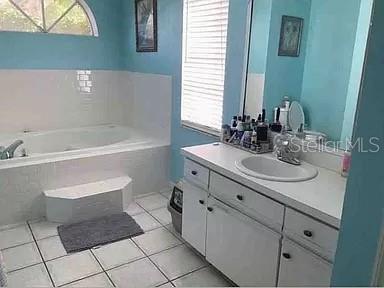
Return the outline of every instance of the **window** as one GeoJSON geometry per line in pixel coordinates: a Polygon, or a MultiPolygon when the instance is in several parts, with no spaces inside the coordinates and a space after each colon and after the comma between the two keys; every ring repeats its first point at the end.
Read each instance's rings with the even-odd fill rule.
{"type": "Polygon", "coordinates": [[[182,99],[181,116],[182,124],[205,131],[215,132],[220,131],[222,123],[226,54],[229,0],[184,0],[184,20],[183,43],[183,56],[182,67],[183,71],[182,82],[182,99]]]}
{"type": "Polygon", "coordinates": [[[62,34],[83,35],[98,36],[98,31],[95,19],[90,9],[84,0],[0,0],[0,31],[32,32],[53,33],[62,34]]]}

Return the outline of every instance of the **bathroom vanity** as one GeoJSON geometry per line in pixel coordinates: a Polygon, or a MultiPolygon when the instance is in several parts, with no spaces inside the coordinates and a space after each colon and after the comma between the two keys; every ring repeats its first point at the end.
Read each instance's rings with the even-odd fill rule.
{"type": "Polygon", "coordinates": [[[336,249],[345,188],[345,179],[331,170],[317,167],[318,173],[316,177],[310,180],[299,182],[283,182],[264,180],[246,175],[236,167],[236,162],[252,155],[248,152],[227,145],[215,143],[181,149],[185,159],[183,189],[183,224],[182,235],[185,240],[204,256],[214,266],[235,283],[240,286],[330,286],[333,261],[336,249]]]}

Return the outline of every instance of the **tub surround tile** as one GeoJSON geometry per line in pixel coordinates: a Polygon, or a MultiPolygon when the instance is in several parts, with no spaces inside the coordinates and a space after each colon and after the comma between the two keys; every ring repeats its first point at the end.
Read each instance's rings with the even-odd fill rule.
{"type": "Polygon", "coordinates": [[[149,196],[143,197],[136,199],[136,203],[146,210],[149,211],[161,208],[167,206],[168,199],[159,193],[156,193],[149,196]]]}
{"type": "Polygon", "coordinates": [[[107,272],[116,286],[121,288],[128,287],[152,287],[161,285],[169,281],[164,277],[164,276],[149,259],[145,258],[109,271],[107,272]]]}
{"type": "Polygon", "coordinates": [[[99,262],[105,270],[108,270],[115,267],[132,262],[141,258],[145,257],[144,253],[129,239],[127,239],[103,246],[98,248],[92,249],[92,252],[98,260],[99,262]]]}
{"type": "MultiPolygon", "coordinates": [[[[101,181],[105,179],[128,175],[134,180],[135,193],[139,194],[148,191],[153,191],[158,187],[169,181],[168,172],[169,154],[170,148],[155,141],[145,147],[140,146],[123,152],[101,150],[93,153],[91,157],[82,157],[70,160],[65,157],[58,158],[52,162],[47,163],[48,159],[53,156],[48,156],[34,165],[10,168],[3,167],[0,177],[0,219],[0,226],[38,218],[46,214],[42,191],[48,189],[54,189],[87,183],[101,181]],[[5,186],[4,181],[10,182],[5,186]],[[147,175],[151,175],[150,180],[147,175]]],[[[18,165],[9,162],[10,167],[18,165]]]]}
{"type": "Polygon", "coordinates": [[[147,255],[151,255],[162,251],[182,244],[176,237],[164,228],[160,228],[148,232],[132,239],[147,255]]]}
{"type": "Polygon", "coordinates": [[[150,214],[146,213],[141,213],[143,214],[135,215],[133,217],[140,227],[146,232],[161,227],[161,224],[156,220],[150,214]]]}
{"type": "Polygon", "coordinates": [[[25,224],[9,229],[0,231],[0,250],[3,249],[12,247],[32,242],[34,241],[31,233],[27,225],[25,224]]]}
{"type": "Polygon", "coordinates": [[[38,240],[58,235],[57,227],[61,225],[60,223],[56,223],[45,221],[42,221],[38,222],[30,222],[30,226],[32,230],[34,237],[38,240]]]}
{"type": "Polygon", "coordinates": [[[59,236],[52,236],[54,237],[45,238],[41,240],[37,241],[37,244],[45,261],[47,261],[55,259],[67,255],[67,253],[61,241],[59,236]]]}
{"type": "Polygon", "coordinates": [[[42,262],[42,260],[37,247],[35,243],[29,243],[23,245],[11,248],[6,249],[1,252],[3,256],[7,271],[11,272],[16,270],[37,264],[42,262]]]}
{"type": "Polygon", "coordinates": [[[171,223],[172,221],[171,215],[167,208],[166,207],[150,211],[150,214],[155,218],[163,225],[165,226],[171,223]]]}
{"type": "Polygon", "coordinates": [[[202,269],[201,269],[192,273],[179,278],[173,281],[174,285],[177,287],[232,287],[233,285],[226,280],[224,278],[221,274],[211,267],[207,267],[202,269]]]}
{"type": "Polygon", "coordinates": [[[45,267],[44,264],[40,264],[33,266],[29,267],[9,273],[8,273],[7,277],[9,287],[53,287],[53,286],[45,267]]]}
{"type": "Polygon", "coordinates": [[[182,245],[162,252],[154,255],[150,257],[151,259],[161,270],[170,280],[174,279],[198,269],[208,265],[203,259],[186,246],[182,245]]]}
{"type": "Polygon", "coordinates": [[[93,256],[89,250],[84,252],[78,253],[67,256],[50,261],[49,260],[46,264],[49,272],[56,286],[59,286],[97,274],[103,272],[102,269],[93,256]]]}
{"type": "Polygon", "coordinates": [[[91,287],[114,287],[108,277],[105,273],[103,273],[93,276],[77,281],[71,283],[63,286],[61,287],[82,287],[86,288],[91,287]]]}

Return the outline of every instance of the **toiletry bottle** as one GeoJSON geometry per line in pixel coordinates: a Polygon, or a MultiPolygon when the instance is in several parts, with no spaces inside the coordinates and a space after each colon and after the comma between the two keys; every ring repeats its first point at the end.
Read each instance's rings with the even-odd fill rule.
{"type": "Polygon", "coordinates": [[[237,116],[234,116],[232,120],[231,121],[230,129],[231,137],[236,133],[237,123],[237,118],[238,120],[237,116]]]}
{"type": "Polygon", "coordinates": [[[262,119],[262,115],[260,114],[259,113],[256,123],[256,127],[261,123],[262,119]]]}
{"type": "Polygon", "coordinates": [[[243,136],[244,132],[244,122],[242,121],[242,117],[239,116],[237,123],[236,132],[236,140],[237,138],[238,142],[240,142],[243,136]]]}
{"type": "Polygon", "coordinates": [[[230,126],[233,128],[235,128],[237,125],[237,116],[233,116],[233,118],[232,118],[230,126]]]}
{"type": "Polygon", "coordinates": [[[281,108],[285,108],[285,109],[289,110],[290,106],[290,101],[288,96],[284,96],[282,101],[281,108]]]}
{"type": "Polygon", "coordinates": [[[250,131],[244,131],[240,144],[243,147],[249,149],[251,145],[251,138],[252,132],[250,131]]]}
{"type": "Polygon", "coordinates": [[[257,125],[256,121],[257,120],[253,119],[251,121],[251,130],[253,131],[257,125]]]}
{"type": "Polygon", "coordinates": [[[225,143],[229,141],[231,137],[231,127],[229,125],[225,124],[226,125],[222,125],[221,136],[220,138],[221,142],[225,143]]]}
{"type": "Polygon", "coordinates": [[[257,140],[257,133],[256,129],[257,129],[256,126],[252,132],[251,142],[254,143],[255,142],[256,144],[257,140]]]}
{"type": "Polygon", "coordinates": [[[344,177],[348,177],[351,163],[351,152],[349,151],[345,151],[343,157],[342,164],[342,168],[341,175],[344,177]]]}
{"type": "Polygon", "coordinates": [[[258,125],[256,129],[257,135],[257,143],[266,142],[268,141],[268,126],[266,122],[266,111],[264,108],[262,114],[261,118],[261,122],[258,125]]]}

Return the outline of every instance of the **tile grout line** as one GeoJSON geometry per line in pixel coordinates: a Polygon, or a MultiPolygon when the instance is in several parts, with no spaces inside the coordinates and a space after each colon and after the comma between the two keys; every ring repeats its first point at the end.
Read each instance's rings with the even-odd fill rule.
{"type": "MultiPolygon", "coordinates": [[[[104,274],[104,272],[97,272],[99,273],[92,274],[85,277],[80,278],[66,283],[60,285],[57,287],[63,287],[77,282],[80,281],[96,276],[102,274],[104,274]]],[[[84,251],[86,251],[85,249],[84,251]]]]}
{"type": "Polygon", "coordinates": [[[41,262],[33,264],[20,268],[19,268],[12,270],[8,270],[8,268],[6,273],[9,274],[15,272],[17,272],[24,269],[30,268],[36,266],[40,264],[43,264],[43,259],[41,262]]]}
{"type": "MultiPolygon", "coordinates": [[[[140,247],[139,250],[144,253],[144,256],[141,257],[133,260],[131,260],[125,263],[117,265],[105,270],[105,272],[108,272],[122,267],[133,263],[143,259],[148,258],[155,255],[159,254],[165,251],[167,251],[180,246],[185,245],[185,243],[180,243],[175,246],[167,248],[158,252],[151,254],[146,254],[140,247]]],[[[132,242],[134,242],[135,246],[140,246],[132,240],[131,238],[132,242]]]]}
{"type": "MultiPolygon", "coordinates": [[[[182,243],[185,243],[184,238],[183,240],[180,234],[177,234],[177,235],[168,229],[167,226],[172,225],[172,221],[169,223],[165,225],[163,224],[154,217],[150,212],[158,209],[151,210],[147,210],[144,208],[139,204],[135,202],[139,207],[141,207],[144,211],[143,213],[134,215],[134,216],[139,215],[146,213],[150,215],[151,217],[155,219],[156,222],[160,223],[161,227],[163,227],[164,228],[174,236],[179,239],[182,243]]],[[[146,231],[144,232],[149,232],[161,228],[159,227],[157,228],[146,231]]],[[[160,209],[165,208],[168,206],[163,206],[165,207],[157,208],[160,209]]]]}
{"type": "MultiPolygon", "coordinates": [[[[152,210],[148,210],[146,209],[138,203],[136,202],[134,202],[146,212],[142,213],[141,214],[147,213],[148,214],[157,222],[162,226],[166,226],[164,225],[149,212],[152,211],[160,209],[168,207],[166,206],[160,207],[152,210]]],[[[140,215],[140,214],[136,214],[139,215],[140,215]]]]}
{"type": "Polygon", "coordinates": [[[133,241],[132,241],[137,248],[141,251],[142,251],[142,253],[147,257],[142,259],[148,259],[156,268],[167,280],[168,281],[159,285],[159,286],[163,285],[169,282],[171,282],[171,281],[165,274],[158,266],[146,253],[146,252],[133,241]]]}
{"type": "MultiPolygon", "coordinates": [[[[148,254],[143,251],[145,253],[146,257],[149,257],[154,256],[161,253],[172,249],[180,246],[185,245],[185,243],[180,243],[174,246],[170,247],[169,247],[160,251],[150,254],[148,254]]],[[[140,245],[135,242],[136,246],[138,246],[140,245]]],[[[140,250],[142,250],[141,247],[140,250]]],[[[134,242],[133,239],[132,241],[134,242]]],[[[145,258],[144,256],[143,258],[145,258]]]]}
{"type": "Polygon", "coordinates": [[[26,222],[32,236],[34,240],[34,242],[37,248],[44,265],[49,277],[51,282],[53,286],[53,287],[57,287],[56,286],[50,273],[44,258],[36,240],[35,235],[34,235],[31,227],[29,222],[26,222]]]}
{"type": "Polygon", "coordinates": [[[193,270],[189,272],[179,276],[171,280],[168,276],[167,277],[158,266],[150,257],[172,249],[178,247],[183,246],[187,247],[185,243],[182,243],[173,247],[169,248],[166,249],[156,253],[149,255],[142,249],[140,247],[137,243],[133,241],[134,243],[146,256],[145,258],[148,258],[149,261],[163,274],[168,281],[167,283],[164,283],[158,286],[157,287],[161,286],[168,283],[168,282],[172,284],[175,288],[176,287],[173,283],[172,281],[174,281],[178,279],[191,274],[198,271],[203,269],[209,267],[209,263],[206,264],[208,264],[193,270]]]}
{"type": "Polygon", "coordinates": [[[35,243],[35,240],[32,240],[32,241],[20,244],[19,244],[5,248],[0,249],[0,251],[4,251],[10,249],[15,248],[28,244],[35,243]]]}
{"type": "MultiPolygon", "coordinates": [[[[151,213],[151,211],[159,210],[160,209],[168,207],[166,206],[162,207],[151,210],[146,209],[141,205],[135,201],[134,202],[140,207],[160,224],[164,228],[175,237],[182,242],[181,243],[181,244],[161,251],[150,255],[146,257],[157,267],[155,268],[159,269],[161,273],[162,272],[158,266],[150,259],[150,256],[153,256],[161,253],[168,250],[184,245],[187,247],[186,243],[179,239],[179,237],[170,231],[166,226],[171,225],[172,225],[172,222],[166,225],[164,225],[154,217],[151,213]]],[[[163,274],[169,281],[174,287],[176,287],[173,283],[172,281],[174,281],[188,275],[203,269],[209,267],[209,262],[208,265],[205,265],[187,273],[183,275],[179,276],[172,280],[170,280],[163,272],[163,274]]],[[[138,245],[137,243],[132,240],[140,250],[142,250],[138,245]]],[[[160,193],[162,197],[168,198],[164,196],[160,193]]],[[[147,255],[143,250],[142,252],[146,255],[147,255]]],[[[151,230],[152,231],[156,229],[151,230]]],[[[163,285],[167,283],[162,284],[163,285]]]]}
{"type": "Polygon", "coordinates": [[[117,287],[113,281],[112,279],[104,268],[101,264],[99,260],[93,252],[91,248],[90,250],[89,250],[92,255],[95,259],[101,268],[104,273],[110,281],[112,283],[113,287],[117,287]]]}
{"type": "Polygon", "coordinates": [[[205,265],[205,266],[200,267],[193,270],[187,273],[177,277],[171,280],[172,281],[170,282],[175,281],[179,279],[194,273],[199,271],[201,270],[209,267],[209,265],[205,265]]]}

